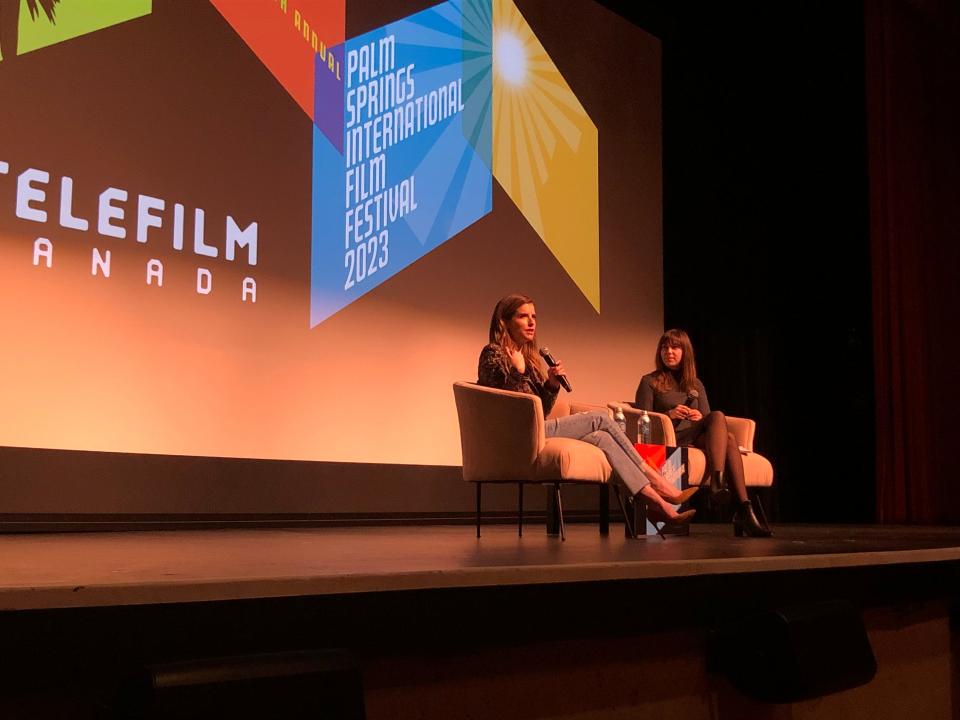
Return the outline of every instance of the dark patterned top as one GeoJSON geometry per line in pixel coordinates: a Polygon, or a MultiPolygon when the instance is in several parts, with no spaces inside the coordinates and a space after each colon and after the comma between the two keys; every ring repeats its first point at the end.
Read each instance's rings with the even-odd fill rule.
{"type": "MultiPolygon", "coordinates": [[[[699,379],[696,380],[696,395],[686,393],[679,389],[656,392],[652,384],[658,373],[654,372],[643,376],[636,392],[635,408],[666,414],[675,407],[682,404],[699,411],[704,417],[710,413],[710,407],[705,388],[699,379]]],[[[694,425],[692,421],[685,419],[679,420],[674,418],[673,423],[675,430],[678,444],[683,445],[688,444],[694,425]]]]}
{"type": "Polygon", "coordinates": [[[540,397],[542,403],[544,416],[548,415],[554,406],[559,390],[552,390],[543,382],[538,381],[528,363],[523,375],[517,371],[501,346],[497,344],[488,344],[481,352],[478,364],[478,384],[489,387],[500,389],[527,393],[540,397]]]}

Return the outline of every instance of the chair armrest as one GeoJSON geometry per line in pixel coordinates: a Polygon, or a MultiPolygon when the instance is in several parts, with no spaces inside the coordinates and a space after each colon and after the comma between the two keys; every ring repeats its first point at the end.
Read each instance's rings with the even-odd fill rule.
{"type": "Polygon", "coordinates": [[[726,416],[728,429],[734,436],[739,446],[747,450],[752,452],[756,428],[756,423],[753,419],[726,416]]]}
{"type": "Polygon", "coordinates": [[[533,480],[535,461],[545,445],[544,418],[540,397],[528,394],[485,387],[472,383],[456,382],[453,386],[459,422],[464,479],[468,481],[483,481],[520,482],[533,480]]]}
{"type": "Polygon", "coordinates": [[[606,405],[578,402],[571,402],[569,406],[571,415],[583,412],[599,411],[606,412],[612,419],[612,409],[606,405]]]}
{"type": "MultiPolygon", "coordinates": [[[[646,411],[651,421],[651,441],[655,444],[661,444],[669,446],[676,446],[676,438],[672,421],[667,415],[650,411],[646,411]]],[[[639,420],[642,415],[642,411],[632,407],[628,401],[608,403],[609,408],[614,409],[618,406],[622,408],[627,424],[627,436],[634,442],[638,442],[639,434],[639,420]]]]}

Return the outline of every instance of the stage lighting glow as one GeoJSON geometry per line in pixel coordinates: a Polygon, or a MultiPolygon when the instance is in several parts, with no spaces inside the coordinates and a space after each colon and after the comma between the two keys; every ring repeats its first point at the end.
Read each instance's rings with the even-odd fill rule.
{"type": "Polygon", "coordinates": [[[519,86],[525,84],[527,73],[527,54],[522,41],[517,36],[510,32],[503,31],[497,34],[494,49],[494,63],[498,73],[511,85],[519,86]]]}

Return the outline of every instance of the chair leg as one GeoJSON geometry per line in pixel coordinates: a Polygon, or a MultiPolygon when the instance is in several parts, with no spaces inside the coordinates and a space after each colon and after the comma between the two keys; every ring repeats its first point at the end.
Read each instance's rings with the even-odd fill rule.
{"type": "Polygon", "coordinates": [[[633,526],[633,522],[630,513],[628,513],[622,494],[618,487],[614,486],[614,490],[625,521],[625,534],[627,538],[636,538],[636,532],[633,526]]]}
{"type": "Polygon", "coordinates": [[[560,483],[555,483],[554,490],[556,501],[558,520],[559,518],[559,525],[561,540],[565,542],[565,529],[561,498],[560,483]]]}
{"type": "Polygon", "coordinates": [[[547,505],[546,510],[547,515],[545,529],[548,536],[556,536],[560,534],[560,530],[557,510],[556,495],[552,484],[545,484],[547,505]]]}
{"type": "Polygon", "coordinates": [[[523,483],[518,483],[518,534],[521,538],[523,534],[523,483]]]}
{"type": "Polygon", "coordinates": [[[609,514],[610,508],[609,487],[606,483],[599,486],[599,499],[598,508],[600,517],[599,520],[599,532],[601,536],[605,536],[609,535],[609,514]]]}
{"type": "Polygon", "coordinates": [[[759,494],[754,494],[751,499],[751,501],[759,516],[760,521],[765,528],[769,529],[769,524],[762,501],[759,494]]]}
{"type": "Polygon", "coordinates": [[[481,489],[482,483],[478,482],[476,484],[476,537],[480,539],[481,502],[481,489]]]}

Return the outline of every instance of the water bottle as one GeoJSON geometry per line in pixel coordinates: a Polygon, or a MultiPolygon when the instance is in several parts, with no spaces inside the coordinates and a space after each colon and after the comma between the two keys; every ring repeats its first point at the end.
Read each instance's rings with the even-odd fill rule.
{"type": "Polygon", "coordinates": [[[626,434],[626,419],[621,407],[617,405],[614,415],[614,419],[617,424],[623,433],[626,434]]]}
{"type": "Polygon", "coordinates": [[[651,444],[651,420],[646,410],[643,410],[640,418],[639,419],[639,442],[643,444],[651,444]]]}

